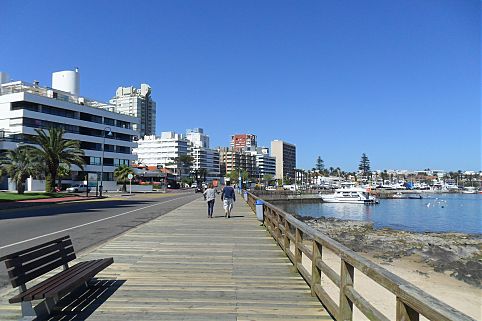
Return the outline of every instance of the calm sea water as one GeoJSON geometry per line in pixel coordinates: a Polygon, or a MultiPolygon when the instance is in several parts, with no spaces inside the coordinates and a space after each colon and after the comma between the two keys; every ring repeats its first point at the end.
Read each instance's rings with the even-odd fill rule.
{"type": "Polygon", "coordinates": [[[312,204],[292,202],[286,203],[278,203],[279,207],[290,213],[306,216],[318,217],[323,216],[351,220],[360,220],[373,222],[376,228],[390,227],[394,229],[418,232],[460,232],[474,234],[482,234],[482,194],[423,194],[424,199],[382,199],[378,205],[370,206],[354,204],[320,203],[312,204]]]}

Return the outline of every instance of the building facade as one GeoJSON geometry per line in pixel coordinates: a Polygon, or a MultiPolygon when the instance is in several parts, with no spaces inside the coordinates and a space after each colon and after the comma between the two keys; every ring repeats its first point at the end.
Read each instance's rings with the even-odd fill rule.
{"type": "Polygon", "coordinates": [[[271,155],[276,158],[276,170],[275,179],[283,179],[286,177],[290,178],[294,178],[295,171],[294,170],[296,167],[296,146],[292,144],[279,140],[275,140],[271,142],[271,155]]]}
{"type": "Polygon", "coordinates": [[[247,171],[250,177],[257,177],[256,156],[249,153],[235,151],[229,148],[220,148],[219,151],[220,155],[220,159],[221,175],[225,176],[234,171],[238,171],[239,169],[247,171]]]}
{"type": "Polygon", "coordinates": [[[203,128],[195,128],[186,130],[186,138],[190,144],[190,154],[193,159],[193,164],[190,171],[201,176],[205,181],[210,182],[215,179],[220,179],[220,156],[218,151],[209,148],[209,136],[205,134],[203,128]]]}
{"type": "Polygon", "coordinates": [[[276,158],[269,155],[269,149],[264,147],[260,147],[262,148],[257,148],[256,152],[252,152],[256,157],[257,176],[261,179],[266,176],[272,176],[273,178],[276,174],[276,158]]]}
{"type": "Polygon", "coordinates": [[[190,154],[193,158],[193,164],[191,168],[191,172],[196,173],[203,177],[206,182],[210,182],[214,180],[220,178],[220,156],[218,151],[207,148],[191,146],[190,154]]]}
{"type": "MultiPolygon", "coordinates": [[[[99,173],[103,172],[104,190],[112,190],[116,184],[114,180],[113,173],[116,167],[123,164],[130,165],[136,158],[132,153],[132,149],[137,145],[132,141],[137,134],[133,128],[140,122],[138,118],[114,112],[114,106],[88,99],[64,90],[68,89],[68,85],[61,90],[48,87],[41,87],[38,83],[32,84],[20,81],[0,83],[0,150],[11,150],[16,148],[21,144],[28,144],[36,134],[35,129],[42,129],[47,130],[53,126],[65,129],[64,139],[80,141],[80,147],[84,150],[86,164],[83,171],[72,165],[72,180],[77,182],[84,181],[88,173],[99,173]]],[[[80,85],[75,82],[78,71],[68,74],[74,79],[65,79],[71,84],[72,88],[78,91],[80,85]]]]}
{"type": "Polygon", "coordinates": [[[209,136],[205,134],[203,129],[201,128],[196,128],[192,129],[188,129],[186,132],[186,139],[190,141],[191,145],[195,147],[205,148],[209,148],[210,146],[209,136]]]}
{"type": "Polygon", "coordinates": [[[231,141],[230,145],[233,150],[238,152],[247,151],[251,151],[256,149],[257,145],[256,139],[256,135],[250,134],[236,134],[231,136],[231,141]]]}
{"type": "Polygon", "coordinates": [[[139,139],[147,135],[155,135],[156,121],[156,103],[152,100],[151,93],[151,87],[146,84],[141,84],[140,90],[132,86],[128,87],[117,87],[116,94],[109,102],[115,106],[115,111],[121,113],[133,116],[140,119],[140,124],[134,128],[138,133],[139,139]]]}
{"type": "Polygon", "coordinates": [[[190,149],[188,140],[183,137],[183,135],[173,132],[162,132],[160,136],[150,135],[138,140],[138,146],[132,152],[137,155],[138,163],[147,166],[155,166],[169,169],[176,173],[181,178],[189,175],[188,171],[183,170],[182,165],[175,161],[180,157],[189,155],[190,149]]]}

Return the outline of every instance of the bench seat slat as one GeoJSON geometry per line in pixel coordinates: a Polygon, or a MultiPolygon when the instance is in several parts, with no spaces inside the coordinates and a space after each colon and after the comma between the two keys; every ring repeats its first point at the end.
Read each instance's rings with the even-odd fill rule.
{"type": "Polygon", "coordinates": [[[11,282],[14,287],[17,287],[42,275],[58,267],[63,265],[63,264],[72,260],[75,259],[75,254],[70,254],[72,255],[67,256],[66,260],[59,260],[46,265],[36,270],[35,270],[11,280],[11,282]]]}
{"type": "Polygon", "coordinates": [[[91,261],[83,261],[85,262],[80,262],[66,270],[60,272],[39,283],[14,297],[10,300],[16,300],[10,303],[16,303],[24,300],[23,298],[33,297],[34,292],[43,291],[48,288],[54,285],[59,281],[61,281],[66,278],[68,279],[71,274],[75,274],[77,269],[81,269],[82,268],[91,261]]]}
{"type": "Polygon", "coordinates": [[[78,275],[77,276],[74,282],[69,283],[67,282],[60,285],[56,288],[51,290],[44,294],[42,298],[52,297],[57,295],[61,297],[62,296],[70,292],[82,284],[88,281],[97,274],[113,263],[113,258],[104,258],[106,259],[101,259],[93,266],[89,269],[78,275]]]}
{"type": "Polygon", "coordinates": [[[57,287],[62,286],[69,283],[75,283],[78,275],[86,271],[91,270],[98,260],[89,261],[81,262],[65,271],[71,273],[66,273],[56,278],[45,287],[36,291],[28,296],[23,299],[32,300],[37,298],[42,299],[46,293],[57,287]],[[80,263],[84,263],[81,266],[80,263]]]}
{"type": "Polygon", "coordinates": [[[40,299],[57,296],[61,297],[90,279],[108,266],[113,263],[113,258],[106,258],[97,260],[81,262],[68,269],[57,274],[9,300],[10,303],[15,303],[40,299]]]}

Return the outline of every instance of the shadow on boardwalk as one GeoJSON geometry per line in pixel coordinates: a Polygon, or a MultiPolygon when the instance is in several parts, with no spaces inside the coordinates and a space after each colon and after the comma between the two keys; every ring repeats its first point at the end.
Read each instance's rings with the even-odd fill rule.
{"type": "Polygon", "coordinates": [[[43,320],[56,321],[77,321],[86,320],[93,313],[125,283],[125,280],[108,280],[92,279],[89,283],[88,287],[71,293],[60,301],[59,300],[58,307],[59,311],[49,318],[43,320]]]}

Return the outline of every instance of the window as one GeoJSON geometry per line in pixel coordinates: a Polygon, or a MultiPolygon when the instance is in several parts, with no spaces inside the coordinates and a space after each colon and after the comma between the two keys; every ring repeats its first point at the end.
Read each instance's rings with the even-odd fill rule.
{"type": "Polygon", "coordinates": [[[99,165],[100,167],[101,163],[101,158],[99,157],[90,157],[89,164],[92,165],[99,165]]]}
{"type": "Polygon", "coordinates": [[[107,125],[115,126],[115,120],[110,118],[104,117],[104,124],[107,125]]]}

